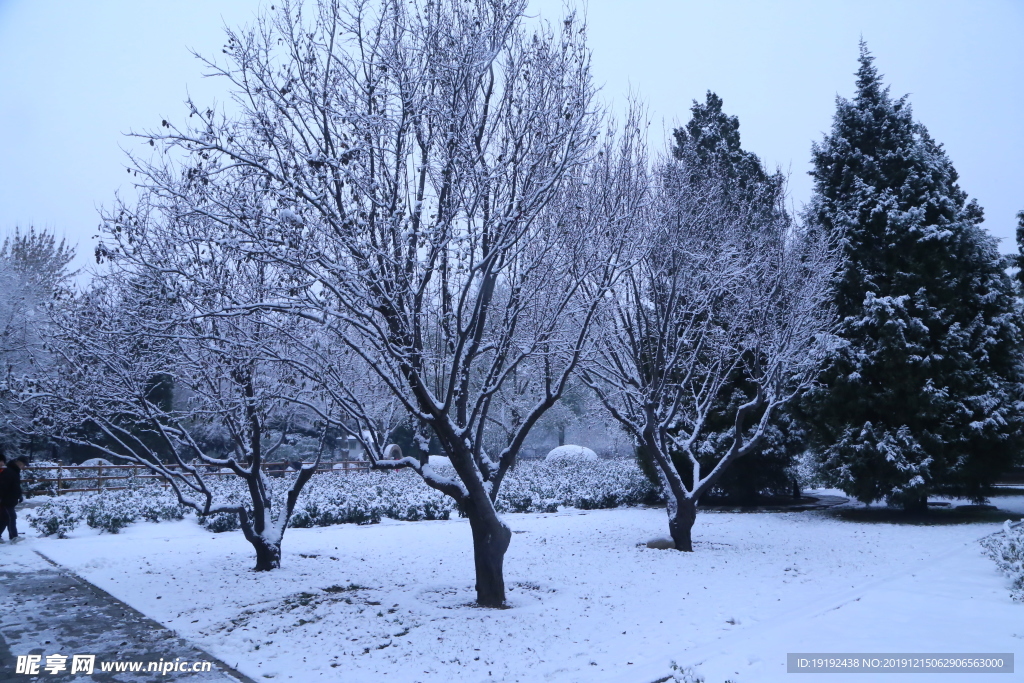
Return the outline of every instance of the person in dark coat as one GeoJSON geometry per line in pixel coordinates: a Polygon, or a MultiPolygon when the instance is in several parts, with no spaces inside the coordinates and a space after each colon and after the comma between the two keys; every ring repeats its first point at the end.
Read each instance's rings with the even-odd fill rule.
{"type": "Polygon", "coordinates": [[[28,466],[27,460],[20,457],[9,462],[7,467],[0,474],[0,509],[4,513],[0,519],[0,536],[5,528],[8,530],[9,537],[12,542],[17,542],[20,538],[17,529],[16,522],[17,518],[15,506],[24,500],[21,485],[21,470],[28,466]]]}

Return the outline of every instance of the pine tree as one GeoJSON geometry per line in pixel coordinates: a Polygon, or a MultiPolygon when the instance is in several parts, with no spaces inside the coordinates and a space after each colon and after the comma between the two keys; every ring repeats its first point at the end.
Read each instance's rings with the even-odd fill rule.
{"type": "MultiPolygon", "coordinates": [[[[692,186],[716,189],[701,191],[712,202],[726,202],[732,211],[742,214],[745,229],[751,233],[767,230],[782,230],[791,223],[785,209],[786,181],[782,172],[768,173],[758,155],[741,148],[738,117],[723,112],[723,100],[713,92],[707,91],[705,103],[693,102],[690,122],[673,132],[672,155],[683,163],[692,186]]],[[[728,469],[719,479],[709,496],[743,504],[756,504],[763,496],[789,495],[794,480],[792,470],[795,457],[802,447],[798,432],[790,428],[792,423],[785,409],[780,407],[762,442],[763,446],[744,467],[728,469]]],[[[756,387],[744,379],[744,373],[738,368],[732,375],[707,423],[703,465],[709,470],[729,449],[732,437],[732,421],[738,406],[754,398],[756,387]]],[[[653,463],[640,463],[654,477],[653,463]]],[[[680,471],[685,473],[691,470],[680,462],[680,471]]]]}
{"type": "Polygon", "coordinates": [[[815,192],[806,217],[815,228],[841,232],[846,261],[837,286],[835,301],[841,321],[840,342],[819,388],[809,393],[803,406],[817,454],[825,471],[848,493],[865,502],[884,499],[909,509],[925,509],[928,495],[940,493],[983,500],[992,482],[1009,466],[1021,443],[1021,329],[1013,288],[994,239],[981,229],[983,210],[957,186],[957,174],[942,148],[914,118],[906,97],[892,99],[862,41],[854,99],[839,98],[831,132],[813,150],[815,192]]]}
{"type": "Polygon", "coordinates": [[[1016,231],[1016,240],[1019,253],[1015,260],[1015,265],[1018,269],[1016,275],[1020,294],[1024,296],[1024,210],[1017,213],[1018,223],[1016,231]]]}

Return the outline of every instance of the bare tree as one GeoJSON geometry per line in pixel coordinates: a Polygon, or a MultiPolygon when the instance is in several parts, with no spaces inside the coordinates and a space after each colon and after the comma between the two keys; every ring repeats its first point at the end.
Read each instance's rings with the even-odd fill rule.
{"type": "MultiPolygon", "coordinates": [[[[604,133],[594,101],[584,27],[572,14],[554,31],[544,26],[531,33],[524,28],[525,0],[320,2],[310,7],[288,2],[248,30],[228,32],[225,63],[207,62],[213,73],[230,82],[238,115],[229,118],[191,105],[195,125],[146,134],[167,154],[168,164],[136,164],[151,190],[189,202],[193,190],[181,186],[167,169],[173,160],[202,185],[224,183],[241,169],[260,179],[262,196],[277,209],[275,230],[254,234],[246,217],[229,205],[202,208],[252,258],[287,269],[295,280],[272,307],[320,324],[335,344],[357,354],[413,420],[424,450],[432,432],[451,460],[458,477],[450,480],[433,471],[422,453],[388,458],[377,443],[364,443],[377,468],[412,467],[428,485],[453,497],[469,518],[473,534],[478,602],[486,607],[504,604],[503,559],[512,534],[493,509],[498,488],[531,428],[558,400],[585,347],[592,320],[621,266],[623,239],[622,221],[641,198],[622,182],[602,198],[591,181],[636,173],[638,131],[623,136],[632,142],[598,153],[604,133]],[[483,436],[499,394],[517,391],[529,407],[505,413],[507,439],[501,452],[487,452],[483,436]]],[[[329,375],[312,372],[357,426],[373,423],[356,395],[329,375]]]]}
{"type": "Polygon", "coordinates": [[[0,246],[0,445],[8,449],[8,457],[12,457],[27,437],[34,448],[33,436],[26,432],[31,419],[31,411],[24,410],[6,391],[9,384],[27,373],[40,374],[52,370],[51,358],[45,346],[49,323],[49,310],[64,304],[71,296],[71,280],[75,274],[67,269],[74,257],[74,250],[62,240],[58,242],[51,233],[30,228],[26,233],[18,230],[5,238],[0,246]]]}
{"type": "Polygon", "coordinates": [[[669,528],[677,550],[692,551],[691,532],[700,498],[730,465],[756,451],[775,410],[813,380],[832,329],[833,315],[828,300],[836,265],[835,251],[818,236],[805,234],[789,225],[784,211],[774,212],[776,222],[751,227],[750,207],[736,202],[725,180],[694,182],[681,161],[667,161],[658,169],[653,200],[647,213],[646,255],[625,275],[601,324],[599,352],[581,375],[650,461],[655,463],[668,506],[669,528]],[[723,404],[722,390],[738,373],[755,389],[754,396],[737,407],[732,418],[731,445],[721,457],[707,465],[709,415],[723,404]]]}
{"type": "MultiPolygon", "coordinates": [[[[242,531],[256,551],[256,571],[275,569],[280,563],[282,538],[299,494],[320,461],[302,467],[281,497],[276,499],[262,467],[298,426],[323,432],[327,425],[307,408],[329,415],[331,407],[279,356],[290,355],[289,338],[279,334],[282,315],[258,306],[287,282],[278,270],[258,261],[243,258],[212,229],[207,216],[179,203],[161,204],[158,196],[144,194],[137,206],[122,206],[107,218],[97,257],[110,268],[58,323],[50,344],[62,367],[56,377],[40,377],[25,387],[24,399],[40,410],[51,430],[66,441],[90,447],[110,457],[141,465],[168,480],[180,503],[202,515],[236,513],[242,531]],[[208,472],[226,468],[243,480],[249,495],[244,503],[223,499],[210,486],[208,472]],[[207,437],[213,431],[225,436],[221,443],[207,437]]],[[[229,187],[204,186],[205,202],[245,205],[253,231],[265,223],[253,189],[237,178],[229,187]]],[[[288,324],[294,337],[303,336],[293,319],[288,324]]]]}

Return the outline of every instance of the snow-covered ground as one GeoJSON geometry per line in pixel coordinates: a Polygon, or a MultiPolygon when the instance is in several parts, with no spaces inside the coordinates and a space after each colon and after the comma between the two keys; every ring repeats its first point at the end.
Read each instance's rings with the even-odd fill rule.
{"type": "MultiPolygon", "coordinates": [[[[697,518],[695,553],[648,549],[637,545],[666,532],[665,512],[655,508],[506,515],[515,535],[505,563],[511,609],[494,611],[473,607],[470,531],[464,519],[288,530],[280,571],[252,573],[252,551],[239,532],[211,534],[192,521],[135,524],[115,536],[82,529],[67,539],[34,539],[4,551],[22,553],[38,550],[258,680],[333,681],[579,681],[645,683],[667,675],[670,661],[695,668],[709,683],[790,681],[785,668],[786,652],[1024,652],[1024,605],[1010,601],[1006,580],[982,553],[976,539],[1000,529],[998,524],[919,525],[845,522],[823,512],[779,513],[706,513],[697,518]]],[[[1000,507],[1024,512],[1024,497],[994,499],[1000,507]]],[[[925,675],[871,676],[872,681],[928,680],[925,675]]],[[[968,675],[944,674],[943,681],[972,680],[968,675]]],[[[800,680],[828,681],[836,677],[817,674],[800,680]]]]}

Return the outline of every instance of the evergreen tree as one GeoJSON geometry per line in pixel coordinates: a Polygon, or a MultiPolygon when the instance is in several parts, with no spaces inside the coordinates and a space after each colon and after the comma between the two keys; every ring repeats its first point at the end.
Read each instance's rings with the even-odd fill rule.
{"type": "Polygon", "coordinates": [[[806,217],[818,229],[840,232],[847,261],[837,284],[835,302],[841,321],[840,341],[819,387],[806,395],[805,416],[824,470],[848,493],[865,502],[884,499],[911,509],[925,509],[930,492],[983,500],[991,483],[1010,465],[1021,441],[1021,329],[1012,284],[994,239],[981,229],[982,209],[957,186],[957,174],[942,148],[914,118],[906,97],[892,99],[862,41],[854,99],[839,98],[831,132],[813,150],[815,192],[806,217]]]}
{"type": "MultiPolygon", "coordinates": [[[[741,148],[738,117],[723,112],[723,99],[708,90],[704,104],[694,101],[689,123],[673,132],[672,155],[683,163],[689,181],[708,202],[725,203],[731,212],[740,215],[746,230],[753,234],[766,230],[783,230],[791,223],[785,209],[786,182],[782,172],[768,173],[757,155],[741,148]]],[[[763,497],[790,494],[793,480],[792,468],[795,457],[803,445],[798,432],[793,429],[785,408],[780,408],[766,433],[758,453],[742,467],[726,470],[710,493],[710,497],[743,504],[755,504],[763,497]]],[[[722,398],[709,416],[705,431],[703,466],[710,470],[730,448],[732,437],[732,421],[739,405],[752,400],[757,388],[746,379],[741,367],[736,369],[723,389],[722,398]]],[[[641,463],[642,468],[658,483],[653,463],[641,463]]],[[[690,472],[690,467],[681,465],[686,456],[677,453],[681,472],[690,472]]]]}
{"type": "Polygon", "coordinates": [[[1015,260],[1015,265],[1018,269],[1016,275],[1020,294],[1024,297],[1024,210],[1017,213],[1018,223],[1016,231],[1016,240],[1019,253],[1015,260]]]}

